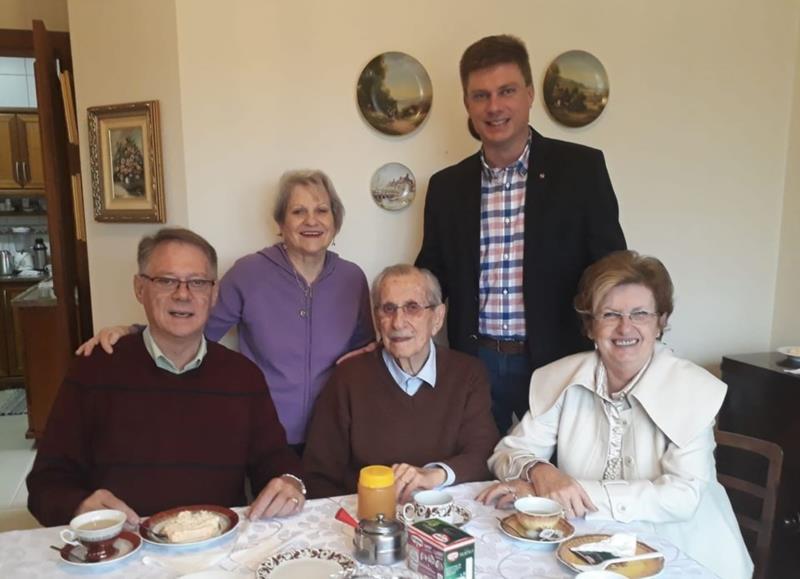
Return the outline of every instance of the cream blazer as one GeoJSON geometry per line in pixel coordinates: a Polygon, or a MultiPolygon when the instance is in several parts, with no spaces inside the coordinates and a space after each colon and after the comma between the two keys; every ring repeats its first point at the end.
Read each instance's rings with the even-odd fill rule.
{"type": "Polygon", "coordinates": [[[602,481],[609,443],[609,424],[601,399],[595,392],[595,372],[600,357],[594,352],[572,355],[538,369],[531,378],[530,410],[512,432],[499,442],[488,462],[489,468],[502,480],[519,477],[523,467],[534,458],[549,460],[557,446],[558,469],[579,481],[599,511],[587,515],[587,519],[611,519],[622,522],[639,521],[652,524],[652,530],[725,579],[744,579],[752,576],[753,567],[725,490],[716,480],[713,423],[726,393],[726,385],[698,366],[676,357],[666,348],[659,344],[647,369],[629,396],[632,408],[623,427],[623,481],[602,481]]]}

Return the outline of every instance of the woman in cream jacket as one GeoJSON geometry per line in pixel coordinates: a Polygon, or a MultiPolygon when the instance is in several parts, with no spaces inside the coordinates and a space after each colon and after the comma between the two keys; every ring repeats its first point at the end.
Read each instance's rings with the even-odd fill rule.
{"type": "Polygon", "coordinates": [[[589,337],[595,341],[596,351],[569,356],[537,370],[531,378],[530,409],[516,428],[497,445],[488,465],[501,482],[484,490],[477,499],[506,506],[517,496],[533,494],[558,501],[570,517],[651,523],[654,531],[725,579],[751,578],[753,567],[724,488],[716,481],[713,424],[726,392],[726,385],[698,366],[676,357],[658,342],[673,309],[672,282],[661,261],[629,251],[614,252],[588,268],[582,277],[575,303],[589,337]],[[557,448],[557,468],[548,462],[557,448]]]}

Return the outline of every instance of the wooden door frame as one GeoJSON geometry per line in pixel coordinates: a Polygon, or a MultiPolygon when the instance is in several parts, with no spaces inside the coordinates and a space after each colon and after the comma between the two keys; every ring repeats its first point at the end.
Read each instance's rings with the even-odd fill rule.
{"type": "MultiPolygon", "coordinates": [[[[61,267],[69,267],[72,271],[81,297],[77,314],[80,326],[76,329],[69,329],[73,339],[82,342],[92,335],[93,330],[87,250],[86,240],[75,240],[72,244],[76,255],[64,256],[60,259],[51,253],[51,261],[61,261],[61,267]]],[[[35,58],[34,47],[34,30],[0,29],[0,56],[7,57],[35,58]]],[[[62,70],[73,70],[69,32],[47,31],[47,38],[55,56],[60,61],[62,70]]],[[[73,173],[80,172],[80,160],[78,147],[68,143],[65,134],[58,139],[63,139],[64,145],[68,153],[70,167],[73,173]]],[[[74,214],[61,216],[68,221],[66,227],[70,236],[74,240],[74,214]]],[[[65,233],[62,229],[54,231],[51,225],[49,232],[51,236],[65,233]]]]}

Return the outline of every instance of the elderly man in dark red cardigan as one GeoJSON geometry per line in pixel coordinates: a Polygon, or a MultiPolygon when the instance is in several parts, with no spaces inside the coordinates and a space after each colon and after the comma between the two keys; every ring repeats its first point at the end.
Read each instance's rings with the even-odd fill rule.
{"type": "Polygon", "coordinates": [[[381,336],[382,348],[350,358],[338,366],[317,401],[310,426],[304,457],[310,494],[315,497],[355,493],[360,468],[372,464],[393,465],[398,498],[405,502],[415,490],[437,488],[463,482],[488,479],[487,461],[499,437],[491,412],[490,388],[485,369],[477,358],[434,345],[432,337],[442,327],[445,311],[438,281],[429,271],[402,264],[387,268],[373,281],[372,296],[376,322],[381,336]]]}
{"type": "Polygon", "coordinates": [[[108,507],[125,511],[130,522],[168,508],[201,503],[228,506],[245,505],[245,479],[249,477],[254,493],[259,493],[249,509],[250,518],[293,515],[303,507],[305,490],[299,458],[289,449],[261,370],[243,356],[204,339],[202,331],[217,296],[217,260],[215,250],[205,239],[185,229],[163,229],[140,242],[138,250],[139,273],[134,277],[134,293],[145,309],[148,325],[144,332],[120,339],[113,357],[97,348],[89,358],[77,357],[63,383],[51,413],[33,468],[27,479],[30,511],[44,525],[66,524],[75,514],[108,507]]]}

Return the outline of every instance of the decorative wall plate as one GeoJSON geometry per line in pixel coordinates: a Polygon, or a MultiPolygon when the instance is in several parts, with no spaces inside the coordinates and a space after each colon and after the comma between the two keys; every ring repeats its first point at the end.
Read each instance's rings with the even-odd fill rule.
{"type": "Polygon", "coordinates": [[[559,55],[548,67],[543,84],[544,101],[550,114],[557,122],[570,127],[581,127],[589,124],[599,117],[608,102],[609,94],[609,82],[605,68],[595,56],[582,50],[572,50],[559,55]]]}
{"type": "Polygon", "coordinates": [[[432,104],[432,87],[430,79],[424,67],[413,57],[401,52],[386,52],[375,57],[364,68],[358,80],[356,93],[358,106],[364,118],[372,127],[387,135],[405,135],[417,129],[427,116],[432,104]]]}
{"type": "Polygon", "coordinates": [[[416,180],[411,170],[402,164],[394,162],[383,165],[373,174],[370,184],[370,189],[373,199],[377,205],[385,209],[393,211],[405,208],[413,201],[416,193],[416,180]]]}

